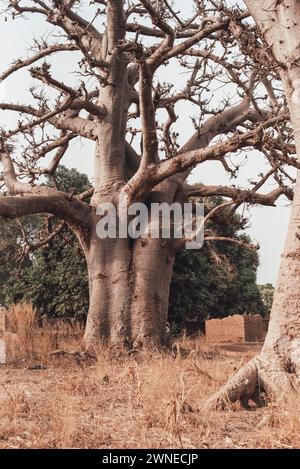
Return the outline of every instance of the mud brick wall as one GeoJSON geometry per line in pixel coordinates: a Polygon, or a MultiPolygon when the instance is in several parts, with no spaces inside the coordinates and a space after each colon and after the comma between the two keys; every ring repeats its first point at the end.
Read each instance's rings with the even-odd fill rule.
{"type": "Polygon", "coordinates": [[[0,364],[4,364],[6,362],[5,343],[5,309],[0,306],[0,364]]]}
{"type": "Polygon", "coordinates": [[[266,332],[266,328],[263,320],[260,315],[235,315],[224,318],[207,320],[205,324],[206,332],[206,336],[210,341],[218,343],[219,342],[231,342],[235,343],[252,342],[257,342],[264,339],[266,332]]]}
{"type": "Polygon", "coordinates": [[[246,315],[242,317],[244,317],[245,333],[245,340],[249,342],[258,342],[264,339],[264,338],[266,334],[266,327],[264,323],[263,318],[259,315],[246,315]]]}
{"type": "Polygon", "coordinates": [[[239,315],[235,315],[220,319],[215,319],[207,320],[205,326],[206,332],[206,336],[210,341],[215,342],[245,342],[245,335],[244,320],[243,316],[239,315]]]}

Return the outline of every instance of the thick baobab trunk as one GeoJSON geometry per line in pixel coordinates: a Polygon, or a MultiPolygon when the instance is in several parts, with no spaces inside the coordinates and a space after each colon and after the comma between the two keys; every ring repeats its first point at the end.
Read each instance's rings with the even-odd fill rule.
{"type": "Polygon", "coordinates": [[[170,289],[175,253],[170,240],[158,239],[151,239],[146,241],[140,240],[137,241],[133,251],[132,276],[132,300],[131,304],[132,336],[134,346],[139,347],[145,344],[165,344],[166,340],[166,330],[170,289]]]}
{"type": "MultiPolygon", "coordinates": [[[[87,347],[92,347],[102,342],[114,346],[139,347],[150,344],[161,345],[166,342],[166,331],[169,295],[173,266],[176,252],[174,240],[170,239],[139,238],[134,240],[129,238],[101,239],[97,236],[96,227],[97,219],[95,216],[95,223],[88,249],[84,249],[87,261],[89,276],[90,298],[90,306],[87,319],[85,341],[87,347]]],[[[151,202],[172,202],[176,197],[178,186],[173,182],[166,182],[158,186],[157,190],[151,194],[151,202]]],[[[149,211],[149,222],[157,224],[158,220],[151,220],[149,211]]]]}
{"type": "MultiPolygon", "coordinates": [[[[164,344],[166,340],[166,332],[169,298],[169,294],[174,262],[176,254],[176,243],[171,239],[137,239],[133,246],[132,269],[133,273],[132,278],[132,300],[131,304],[132,324],[132,332],[135,346],[139,346],[150,341],[157,344],[164,344]]],[[[158,185],[150,195],[147,202],[150,208],[152,203],[166,203],[170,205],[174,202],[183,202],[182,197],[181,184],[179,180],[175,181],[169,180],[158,185]]],[[[156,224],[160,221],[151,219],[149,224],[156,224]]]]}
{"type": "Polygon", "coordinates": [[[96,234],[92,240],[91,247],[87,256],[87,262],[89,278],[89,290],[90,302],[85,334],[86,345],[90,346],[102,340],[109,341],[114,344],[124,344],[128,341],[131,334],[130,329],[129,307],[130,295],[129,285],[130,281],[130,273],[131,255],[128,240],[124,239],[98,239],[96,234]]]}
{"type": "MultiPolygon", "coordinates": [[[[268,332],[261,353],[235,374],[221,390],[209,399],[207,406],[212,407],[228,401],[233,402],[240,399],[242,402],[251,399],[256,402],[262,390],[278,399],[287,398],[293,392],[299,390],[300,368],[300,171],[298,170],[294,192],[294,196],[288,229],[287,237],[281,262],[277,284],[275,291],[268,332]]],[[[250,0],[246,2],[264,38],[270,47],[279,65],[279,70],[287,100],[293,127],[298,159],[300,159],[300,60],[299,56],[300,32],[299,26],[300,18],[300,3],[294,0],[288,0],[281,2],[270,1],[263,5],[258,1],[250,0]]]]}
{"type": "MultiPolygon", "coordinates": [[[[89,241],[84,247],[89,273],[90,302],[85,335],[86,347],[92,347],[103,341],[111,345],[132,347],[146,343],[163,343],[167,320],[168,300],[172,269],[175,255],[172,250],[172,242],[160,239],[132,239],[119,237],[100,239],[96,233],[97,217],[95,213],[89,241]]],[[[99,87],[99,103],[105,108],[106,114],[97,124],[97,145],[95,157],[95,189],[91,203],[94,211],[104,203],[112,203],[118,213],[120,198],[126,184],[126,134],[128,110],[132,102],[134,91],[133,87],[138,78],[137,67],[128,67],[128,57],[119,48],[124,42],[126,21],[123,2],[119,0],[114,2],[109,2],[107,11],[108,23],[106,38],[102,46],[102,54],[109,66],[109,76],[104,75],[99,87]]],[[[171,203],[173,193],[168,185],[167,191],[156,189],[162,200],[168,199],[171,203]]]]}
{"type": "Polygon", "coordinates": [[[102,342],[113,346],[138,347],[147,344],[161,345],[165,342],[169,292],[175,253],[169,241],[160,239],[137,240],[133,241],[126,239],[99,239],[95,237],[87,257],[90,292],[90,305],[87,320],[85,335],[85,342],[87,347],[92,347],[102,342]]]}

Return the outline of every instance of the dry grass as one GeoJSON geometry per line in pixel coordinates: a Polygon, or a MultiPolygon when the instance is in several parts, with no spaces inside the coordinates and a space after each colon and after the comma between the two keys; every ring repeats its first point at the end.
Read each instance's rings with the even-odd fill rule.
{"type": "Polygon", "coordinates": [[[28,365],[42,359],[45,362],[51,361],[50,353],[59,349],[62,342],[66,350],[83,349],[81,341],[83,333],[83,326],[77,322],[73,323],[66,321],[53,322],[49,321],[44,321],[40,318],[38,313],[30,303],[19,303],[10,307],[7,313],[6,318],[7,336],[6,334],[7,350],[7,358],[9,363],[16,365],[24,362],[28,365]]]}
{"type": "Polygon", "coordinates": [[[9,346],[9,352],[12,363],[0,368],[0,448],[167,448],[296,448],[300,446],[300,408],[297,401],[280,405],[270,403],[267,408],[245,411],[235,404],[225,412],[204,412],[201,407],[205,401],[250,355],[230,355],[206,342],[202,337],[192,340],[183,337],[171,353],[152,350],[142,354],[113,358],[107,349],[100,350],[97,363],[78,359],[81,355],[48,355],[54,349],[81,349],[79,335],[83,331],[66,324],[58,331],[48,324],[41,328],[37,327],[37,315],[29,305],[14,306],[11,320],[16,334],[9,346]],[[27,327],[27,331],[20,331],[20,324],[27,327]],[[29,318],[24,318],[25,310],[29,318]]]}

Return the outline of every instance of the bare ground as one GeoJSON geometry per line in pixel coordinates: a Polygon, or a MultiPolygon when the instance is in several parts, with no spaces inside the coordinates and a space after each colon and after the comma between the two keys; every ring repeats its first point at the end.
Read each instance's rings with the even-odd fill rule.
{"type": "Polygon", "coordinates": [[[256,352],[259,347],[246,346],[244,350],[232,350],[234,343],[228,350],[222,346],[216,347],[199,338],[191,341],[183,338],[172,353],[152,351],[142,354],[113,358],[108,350],[100,350],[97,362],[85,359],[79,354],[65,356],[44,354],[38,357],[33,351],[26,359],[15,356],[12,364],[0,367],[0,448],[223,448],[296,448],[300,446],[300,410],[297,402],[279,405],[270,402],[268,407],[246,411],[237,404],[229,407],[227,411],[206,413],[202,408],[203,403],[219,386],[256,352]]]}

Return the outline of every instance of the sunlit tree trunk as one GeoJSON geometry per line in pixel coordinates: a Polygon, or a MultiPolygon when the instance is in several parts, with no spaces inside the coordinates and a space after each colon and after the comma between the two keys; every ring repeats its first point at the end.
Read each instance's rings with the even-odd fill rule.
{"type": "MultiPolygon", "coordinates": [[[[299,388],[300,370],[300,173],[298,169],[294,192],[294,196],[285,244],[280,266],[267,335],[260,355],[256,357],[236,374],[220,391],[209,400],[208,407],[223,403],[227,400],[233,401],[251,398],[256,399],[261,390],[274,395],[277,398],[286,398],[292,392],[299,388]]],[[[259,28],[262,36],[270,48],[278,64],[278,69],[284,89],[293,128],[298,160],[300,161],[300,11],[300,3],[295,0],[273,1],[261,2],[257,0],[245,0],[247,5],[259,28]]]]}

